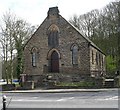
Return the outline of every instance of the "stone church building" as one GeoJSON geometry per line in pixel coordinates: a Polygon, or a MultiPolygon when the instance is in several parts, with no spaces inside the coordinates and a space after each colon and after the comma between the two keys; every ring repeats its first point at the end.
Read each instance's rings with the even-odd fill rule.
{"type": "Polygon", "coordinates": [[[31,37],[26,44],[24,48],[24,72],[22,75],[24,80],[22,81],[33,81],[37,84],[40,84],[46,77],[55,81],[79,81],[85,78],[86,77],[100,77],[104,75],[106,70],[105,69],[105,54],[90,40],[85,36],[80,33],[80,30],[77,29],[59,14],[59,12],[58,7],[51,7],[53,8],[49,8],[47,15],[47,16],[43,22],[38,28],[34,34],[31,37]]]}

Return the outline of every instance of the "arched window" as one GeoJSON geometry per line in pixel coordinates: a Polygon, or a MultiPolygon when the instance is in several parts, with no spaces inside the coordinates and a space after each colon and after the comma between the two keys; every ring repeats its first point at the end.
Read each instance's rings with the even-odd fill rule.
{"type": "Polygon", "coordinates": [[[98,65],[98,60],[99,56],[98,58],[98,53],[96,51],[96,65],[98,65]]]}
{"type": "Polygon", "coordinates": [[[92,49],[92,64],[94,64],[94,53],[92,49]]]}
{"type": "Polygon", "coordinates": [[[37,50],[34,46],[34,48],[32,48],[32,53],[31,51],[32,57],[32,66],[35,67],[37,66],[37,50]]]}
{"type": "Polygon", "coordinates": [[[53,24],[49,27],[48,32],[48,46],[53,47],[57,47],[59,44],[59,28],[54,24],[53,24]]]}
{"type": "Polygon", "coordinates": [[[74,65],[78,65],[78,49],[79,51],[78,45],[74,44],[71,48],[72,54],[72,64],[74,65]]]}
{"type": "Polygon", "coordinates": [[[36,53],[34,51],[32,54],[32,66],[35,67],[36,65],[36,53]]]}

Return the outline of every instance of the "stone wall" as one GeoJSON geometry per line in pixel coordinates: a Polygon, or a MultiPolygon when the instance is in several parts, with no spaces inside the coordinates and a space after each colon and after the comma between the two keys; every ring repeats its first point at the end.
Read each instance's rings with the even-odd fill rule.
{"type": "Polygon", "coordinates": [[[106,73],[106,69],[105,62],[106,64],[105,59],[105,55],[102,53],[97,49],[91,46],[90,47],[90,67],[91,75],[94,76],[98,76],[96,77],[100,76],[104,76],[106,73]]]}
{"type": "MultiPolygon", "coordinates": [[[[41,76],[43,75],[43,76],[49,73],[49,69],[50,65],[49,62],[49,58],[51,54],[55,49],[59,55],[59,73],[58,77],[61,79],[66,79],[73,80],[71,79],[75,74],[75,80],[78,76],[79,77],[78,79],[83,76],[85,75],[90,76],[92,70],[93,74],[98,74],[102,73],[99,71],[105,71],[105,68],[102,68],[102,69],[94,63],[95,64],[91,64],[91,50],[93,50],[95,52],[98,50],[94,48],[94,47],[90,45],[90,41],[85,37],[73,26],[60,15],[59,16],[59,12],[56,7],[55,10],[51,9],[49,10],[48,15],[43,22],[29,40],[26,45],[24,49],[24,74],[26,74],[32,76],[33,76],[31,80],[37,81],[34,83],[40,82],[40,79],[45,79],[41,76]],[[59,45],[53,48],[49,46],[48,45],[48,37],[49,29],[51,25],[57,26],[57,27],[59,31],[59,45]],[[72,60],[72,53],[71,48],[73,44],[79,45],[78,46],[78,63],[77,65],[73,65],[72,60]],[[36,48],[37,50],[37,56],[36,61],[37,59],[36,65],[34,68],[32,65],[32,48],[36,48]],[[93,72],[97,71],[96,72],[96,73],[93,72]],[[66,78],[69,77],[71,78],[66,78]],[[65,77],[64,75],[65,73],[65,77]]],[[[95,63],[95,58],[94,61],[95,63]]]]}
{"type": "MultiPolygon", "coordinates": [[[[61,16],[59,16],[59,18],[54,19],[54,20],[46,18],[45,20],[35,33],[33,35],[26,45],[24,51],[25,66],[24,73],[29,74],[42,74],[45,69],[46,71],[45,66],[49,66],[47,57],[48,53],[51,49],[52,48],[48,47],[48,42],[47,29],[53,24],[57,25],[60,31],[59,38],[59,46],[55,48],[59,51],[60,54],[59,65],[61,69],[63,67],[68,68],[66,67],[71,68],[70,70],[72,71],[72,67],[74,71],[74,69],[72,63],[72,53],[70,49],[73,44],[75,43],[79,45],[79,57],[78,66],[79,70],[86,70],[88,71],[90,67],[89,62],[89,52],[88,43],[76,29],[71,25],[61,16]],[[34,47],[36,47],[38,50],[38,56],[37,65],[36,67],[32,67],[31,53],[31,49],[34,47]]],[[[64,71],[68,72],[67,71],[67,70],[64,70],[64,71]]],[[[62,71],[63,71],[63,69],[61,70],[62,71]]]]}

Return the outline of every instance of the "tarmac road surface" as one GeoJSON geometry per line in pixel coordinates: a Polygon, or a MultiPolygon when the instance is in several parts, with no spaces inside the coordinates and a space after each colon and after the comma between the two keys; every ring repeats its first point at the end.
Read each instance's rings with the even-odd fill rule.
{"type": "Polygon", "coordinates": [[[115,89],[106,91],[92,92],[73,92],[55,93],[4,93],[7,97],[7,102],[6,104],[7,108],[118,108],[118,89],[115,89]]]}

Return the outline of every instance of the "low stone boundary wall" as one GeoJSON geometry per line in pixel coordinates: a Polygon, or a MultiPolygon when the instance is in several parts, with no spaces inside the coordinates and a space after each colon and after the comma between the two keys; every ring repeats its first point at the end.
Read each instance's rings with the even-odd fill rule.
{"type": "Polygon", "coordinates": [[[28,90],[34,89],[34,82],[32,81],[28,81],[30,82],[24,82],[21,84],[21,88],[19,89],[28,90]]]}
{"type": "Polygon", "coordinates": [[[15,90],[16,89],[15,84],[4,84],[6,85],[2,85],[2,91],[6,91],[15,90]]]}

